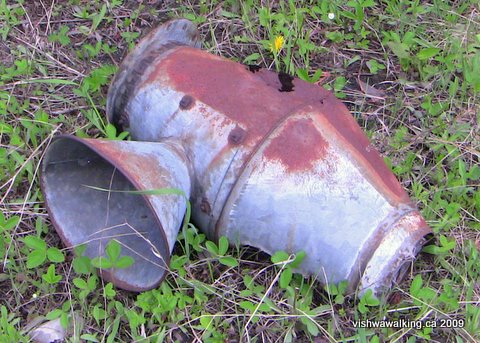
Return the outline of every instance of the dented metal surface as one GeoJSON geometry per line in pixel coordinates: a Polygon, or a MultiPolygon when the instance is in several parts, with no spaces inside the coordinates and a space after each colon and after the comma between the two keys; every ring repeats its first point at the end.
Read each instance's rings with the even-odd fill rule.
{"type": "MultiPolygon", "coordinates": [[[[155,142],[174,137],[182,145],[191,173],[192,221],[212,239],[225,235],[233,242],[255,246],[269,253],[282,250],[293,253],[303,250],[307,255],[299,270],[302,274],[315,276],[326,282],[349,281],[351,287],[371,288],[378,293],[389,287],[405,264],[415,257],[429,229],[401,186],[347,109],[333,94],[316,85],[296,79],[289,80],[294,90],[287,92],[278,74],[268,71],[244,66],[198,49],[198,34],[191,22],[181,20],[170,22],[148,35],[124,61],[109,91],[107,109],[108,119],[118,127],[128,130],[135,140],[155,142]]],[[[132,178],[140,177],[141,170],[136,170],[132,178]]],[[[170,170],[177,167],[164,165],[170,170]]],[[[147,185],[138,185],[141,190],[147,185]]]]}
{"type": "Polygon", "coordinates": [[[73,247],[86,243],[85,254],[90,257],[105,255],[105,245],[112,239],[116,239],[122,246],[122,254],[131,256],[136,262],[131,268],[104,270],[101,275],[124,289],[139,291],[155,287],[163,279],[186,207],[186,196],[177,195],[133,194],[132,191],[172,188],[181,190],[186,194],[190,194],[190,174],[182,147],[174,141],[166,141],[159,143],[112,141],[77,138],[73,136],[59,136],[51,144],[42,163],[42,171],[41,184],[50,217],[66,246],[73,247]]]}

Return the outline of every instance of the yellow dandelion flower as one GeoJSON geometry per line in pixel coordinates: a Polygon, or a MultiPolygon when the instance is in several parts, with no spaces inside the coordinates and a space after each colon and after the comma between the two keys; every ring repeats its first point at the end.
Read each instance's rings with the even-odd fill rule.
{"type": "Polygon", "coordinates": [[[281,50],[284,44],[284,37],[282,36],[277,36],[275,39],[273,44],[271,44],[270,48],[272,52],[276,54],[277,53],[281,50]]]}

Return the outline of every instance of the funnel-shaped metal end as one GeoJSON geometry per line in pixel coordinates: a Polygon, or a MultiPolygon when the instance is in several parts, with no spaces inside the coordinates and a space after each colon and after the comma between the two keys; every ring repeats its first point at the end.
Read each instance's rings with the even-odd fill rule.
{"type": "Polygon", "coordinates": [[[184,216],[191,186],[188,163],[182,148],[172,140],[159,143],[151,143],[82,139],[72,136],[58,136],[50,145],[42,163],[41,185],[50,217],[57,231],[65,244],[70,247],[86,244],[85,254],[90,257],[105,255],[105,246],[112,238],[122,245],[122,255],[131,256],[135,262],[132,266],[124,269],[113,268],[102,271],[102,277],[127,290],[139,291],[154,288],[164,278],[170,255],[180,226],[184,216]]]}

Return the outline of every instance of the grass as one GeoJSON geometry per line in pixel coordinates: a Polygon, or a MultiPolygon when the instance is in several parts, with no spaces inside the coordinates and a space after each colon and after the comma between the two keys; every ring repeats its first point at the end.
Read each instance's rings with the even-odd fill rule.
{"type": "Polygon", "coordinates": [[[480,169],[479,165],[480,11],[477,1],[429,1],[408,0],[310,1],[163,1],[158,5],[135,1],[0,1],[0,208],[0,255],[4,257],[0,270],[0,338],[1,342],[26,341],[29,328],[45,319],[60,318],[63,325],[76,328],[68,340],[98,342],[224,341],[345,342],[472,342],[480,340],[480,169]],[[38,164],[53,135],[64,132],[83,137],[126,138],[104,120],[106,92],[111,78],[125,54],[145,32],[169,17],[186,17],[198,23],[208,51],[237,61],[287,72],[333,90],[351,111],[418,206],[434,231],[435,240],[415,263],[403,283],[397,285],[382,300],[368,294],[360,299],[354,294],[346,294],[344,284],[325,286],[290,272],[296,258],[280,252],[271,257],[249,247],[226,248],[225,241],[210,242],[191,224],[179,235],[167,280],[157,289],[139,294],[120,291],[98,278],[90,260],[64,249],[48,218],[38,184],[38,164]],[[367,320],[422,320],[438,327],[356,328],[354,324],[367,320]],[[280,49],[272,49],[277,37],[284,37],[280,49]]]}

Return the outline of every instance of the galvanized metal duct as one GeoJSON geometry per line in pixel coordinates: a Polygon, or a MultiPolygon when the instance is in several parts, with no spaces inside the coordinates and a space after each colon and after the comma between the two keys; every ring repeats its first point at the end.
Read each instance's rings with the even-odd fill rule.
{"type": "MultiPolygon", "coordinates": [[[[212,239],[225,235],[233,242],[255,246],[269,253],[282,250],[293,253],[303,250],[307,255],[299,271],[306,275],[313,275],[326,282],[349,281],[351,287],[370,288],[379,293],[390,286],[404,266],[415,257],[423,243],[423,237],[431,231],[396,179],[344,105],[331,93],[316,85],[293,79],[293,91],[287,92],[278,75],[267,70],[255,70],[198,49],[198,33],[194,25],[186,20],[175,20],[161,26],[143,39],[139,45],[123,62],[108,93],[107,110],[109,121],[130,132],[134,140],[153,142],[175,139],[186,154],[179,167],[190,169],[192,214],[194,223],[212,239]]],[[[119,286],[131,289],[144,289],[153,286],[136,273],[136,278],[124,278],[119,286]]],[[[160,170],[147,173],[155,179],[162,173],[171,173],[180,165],[163,163],[160,170]]],[[[148,189],[158,185],[133,183],[139,175],[132,172],[132,183],[136,189],[148,189]]],[[[56,227],[63,237],[72,228],[57,220],[56,227]]],[[[50,188],[44,187],[47,205],[50,201],[48,195],[56,187],[53,175],[50,188]]],[[[58,211],[68,214],[57,206],[49,206],[52,216],[58,211]]],[[[161,218],[166,213],[155,209],[152,215],[161,218]]],[[[127,211],[123,214],[129,220],[136,215],[127,211]]],[[[188,194],[187,186],[179,185],[188,194]]],[[[44,165],[49,166],[48,154],[44,165]]],[[[129,166],[123,165],[127,175],[129,166]]],[[[80,199],[75,206],[82,206],[80,199]]],[[[175,215],[182,216],[176,209],[175,215]]],[[[117,167],[113,160],[111,166],[117,167]]]]}
{"type": "Polygon", "coordinates": [[[125,269],[115,268],[102,271],[102,277],[127,290],[141,291],[155,287],[164,277],[169,264],[171,253],[186,209],[187,197],[191,190],[190,173],[186,157],[181,146],[173,140],[166,140],[161,143],[153,143],[81,139],[74,136],[59,136],[51,143],[42,163],[41,185],[51,220],[64,243],[70,248],[86,243],[85,254],[90,257],[105,255],[105,248],[110,239],[115,239],[123,246],[122,253],[131,257],[136,261],[133,266],[125,269]],[[156,190],[159,189],[180,189],[185,195],[178,194],[163,195],[147,194],[140,195],[133,193],[138,190],[156,190]]]}

